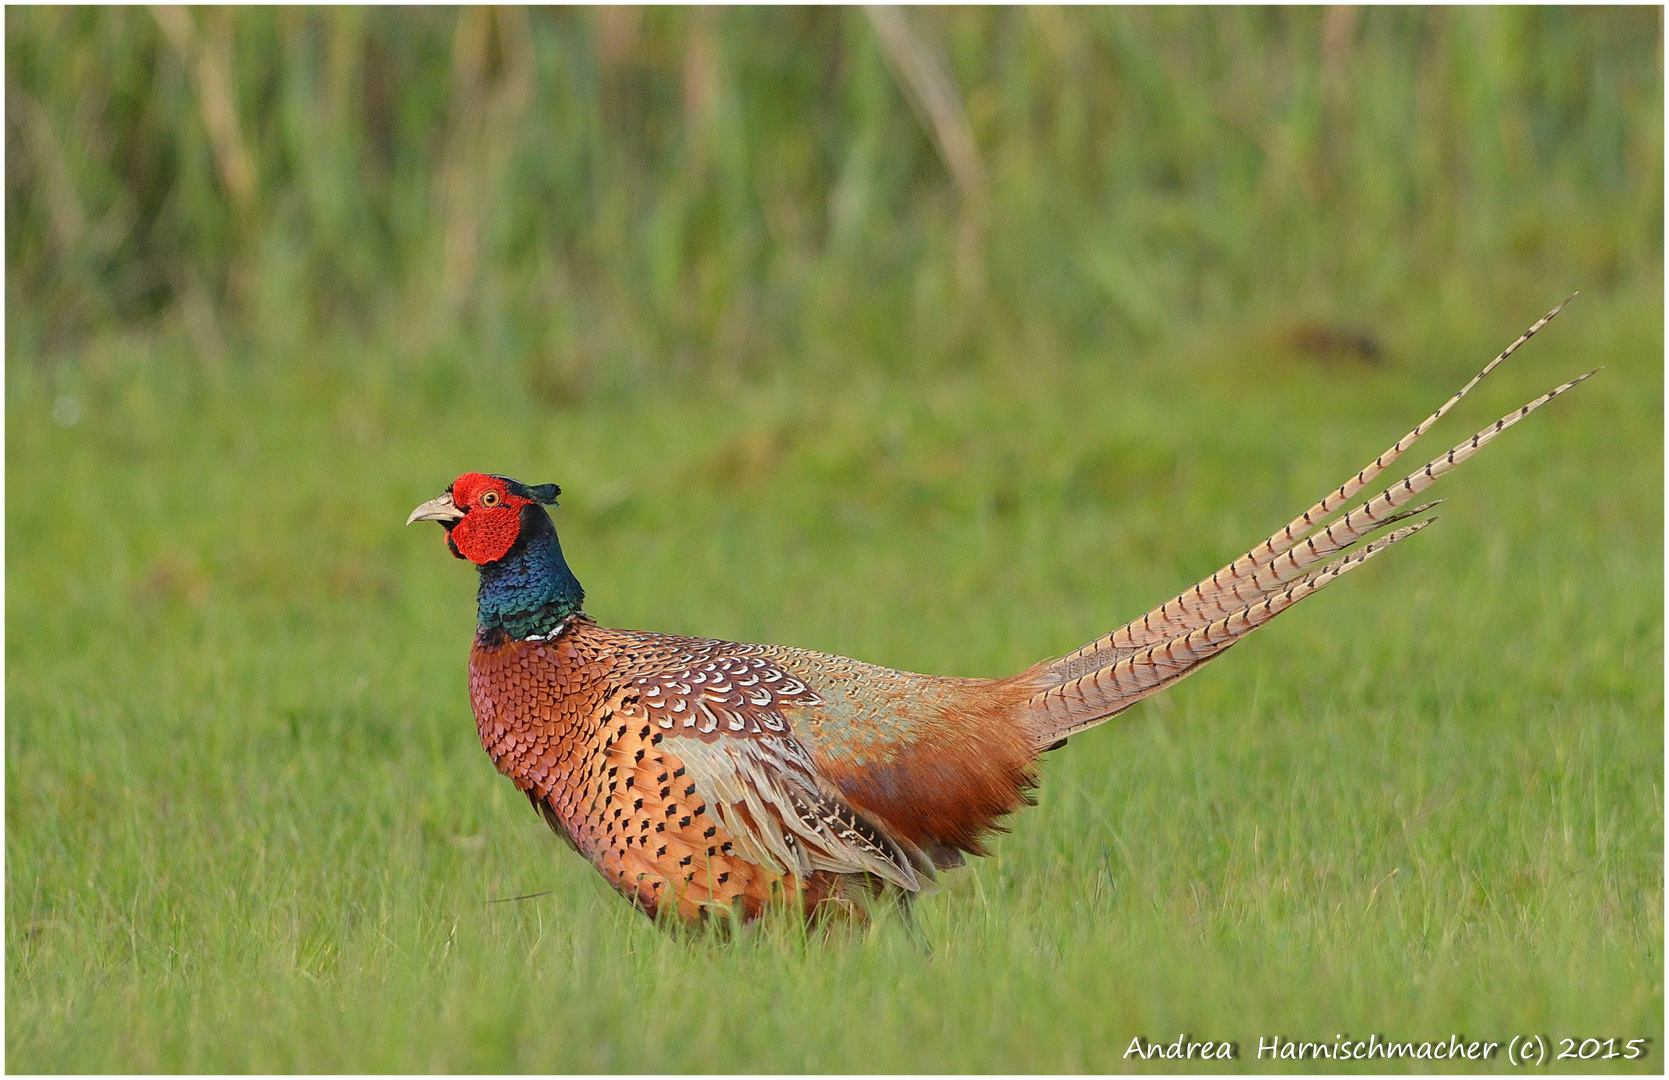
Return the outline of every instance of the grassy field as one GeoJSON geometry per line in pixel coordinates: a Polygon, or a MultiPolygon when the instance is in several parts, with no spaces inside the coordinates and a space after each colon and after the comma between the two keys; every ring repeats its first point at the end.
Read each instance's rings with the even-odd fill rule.
{"type": "Polygon", "coordinates": [[[1245,345],[1205,342],[1171,365],[1032,364],[916,382],[789,379],[723,395],[687,393],[551,413],[465,383],[430,398],[377,379],[300,387],[255,379],[218,389],[168,379],[166,357],[140,351],[107,359],[126,374],[83,396],[75,426],[49,388],[15,371],[8,392],[7,1065],[19,1070],[1119,1069],[1132,1036],[1232,1038],[1254,1056],[1258,1037],[1647,1036],[1662,1067],[1661,304],[1645,291],[1576,304],[1431,438],[1444,446],[1570,373],[1604,362],[1603,375],[1526,423],[1449,481],[1439,526],[1268,629],[1202,674],[1049,756],[1039,800],[984,859],[918,906],[931,956],[894,924],[811,937],[775,924],[734,943],[672,940],[629,909],[548,833],[479,751],[463,686],[475,575],[446,555],[434,530],[401,529],[404,512],[464,468],[490,467],[569,489],[558,526],[602,621],[818,647],[904,668],[992,676],[1067,650],[1219,564],[1390,443],[1529,319],[1518,312],[1448,329],[1457,345],[1386,371],[1294,362],[1274,381],[1241,375],[1245,345]]]}
{"type": "Polygon", "coordinates": [[[906,41],[951,87],[949,118],[931,111],[862,11],[204,11],[7,8],[5,1065],[12,1071],[1155,1071],[1123,1056],[1133,1038],[1235,1040],[1234,1069],[1291,1068],[1256,1056],[1260,1039],[1650,1039],[1644,1059],[1551,1063],[1555,1068],[1663,1070],[1663,96],[1660,10],[910,11],[906,41]],[[819,648],[913,671],[995,676],[1073,649],[1240,554],[1407,431],[1543,311],[1578,287],[1584,294],[1420,445],[1420,462],[1573,374],[1606,368],[1443,481],[1440,523],[1277,622],[1198,675],[1046,757],[1037,806],[916,908],[929,952],[895,919],[813,933],[774,918],[736,939],[668,936],[625,905],[545,828],[479,749],[465,688],[476,576],[405,515],[466,469],[563,484],[562,541],[603,623],[819,648]]]}

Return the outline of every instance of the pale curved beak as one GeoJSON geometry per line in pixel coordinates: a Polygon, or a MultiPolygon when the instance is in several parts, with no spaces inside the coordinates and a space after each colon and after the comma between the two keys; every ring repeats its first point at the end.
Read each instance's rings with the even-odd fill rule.
{"type": "Polygon", "coordinates": [[[446,493],[437,498],[421,504],[412,511],[406,523],[408,525],[419,521],[432,520],[447,523],[455,522],[465,517],[465,512],[457,508],[450,493],[446,493]]]}

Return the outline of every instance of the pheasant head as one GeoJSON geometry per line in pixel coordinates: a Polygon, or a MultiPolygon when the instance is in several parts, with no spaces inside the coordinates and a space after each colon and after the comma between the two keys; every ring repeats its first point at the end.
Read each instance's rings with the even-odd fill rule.
{"type": "Polygon", "coordinates": [[[470,560],[479,567],[481,578],[478,602],[479,632],[521,638],[547,634],[580,609],[585,593],[565,562],[553,523],[545,507],[556,507],[560,488],[554,484],[530,485],[496,474],[466,473],[453,482],[442,495],[415,508],[406,524],[427,520],[438,521],[446,531],[447,546],[456,557],[470,560]]]}
{"type": "Polygon", "coordinates": [[[420,505],[409,515],[407,524],[425,520],[438,520],[446,531],[448,546],[457,558],[466,558],[480,566],[503,559],[514,547],[524,531],[524,513],[531,509],[533,515],[548,520],[548,516],[538,508],[542,505],[556,506],[560,488],[554,484],[530,486],[510,478],[492,474],[466,473],[453,482],[441,496],[420,505]]]}

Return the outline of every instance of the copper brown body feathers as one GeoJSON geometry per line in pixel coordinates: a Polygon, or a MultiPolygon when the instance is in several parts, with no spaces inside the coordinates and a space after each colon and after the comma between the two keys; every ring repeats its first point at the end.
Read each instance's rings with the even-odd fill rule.
{"type": "Polygon", "coordinates": [[[470,693],[483,746],[556,831],[643,911],[692,921],[716,911],[752,918],[777,899],[815,911],[824,903],[887,889],[906,897],[930,888],[937,871],[963,864],[1002,817],[1026,803],[1036,755],[1181,679],[1258,627],[1434,520],[1410,504],[1428,487],[1515,423],[1587,377],[1558,386],[1340,516],[1340,512],[1496,366],[1557,314],[1557,307],[1499,355],[1436,412],[1293,522],[1190,589],[1069,655],[1002,680],[960,679],[911,674],[806,650],[603,628],[578,611],[584,594],[564,562],[547,514],[560,490],[471,473],[411,515],[445,525],[451,550],[481,567],[480,627],[470,661],[470,693]]]}
{"type": "Polygon", "coordinates": [[[684,919],[737,907],[751,919],[775,896],[814,906],[856,884],[916,892],[928,887],[936,868],[960,864],[962,852],[979,853],[978,836],[1024,801],[1034,750],[1011,723],[1001,722],[1022,700],[1016,683],[912,675],[803,650],[609,629],[576,614],[547,639],[477,643],[472,653],[470,687],[481,741],[500,770],[524,790],[554,828],[641,909],[653,915],[669,904],[684,919]]]}

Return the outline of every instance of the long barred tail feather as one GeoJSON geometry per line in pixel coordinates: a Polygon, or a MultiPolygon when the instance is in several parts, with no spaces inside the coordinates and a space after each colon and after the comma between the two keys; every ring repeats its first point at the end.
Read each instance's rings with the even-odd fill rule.
{"type": "Polygon", "coordinates": [[[1575,292],[1534,324],[1504,349],[1447,401],[1411,431],[1354,476],[1245,556],[1261,562],[1293,546],[1304,536],[1321,525],[1324,521],[1370,483],[1444,416],[1472,389],[1553,319],[1575,297],[1575,292]]]}
{"type": "MultiPolygon", "coordinates": [[[[1317,535],[1326,539],[1328,545],[1348,545],[1395,520],[1385,516],[1430,487],[1436,480],[1462,463],[1504,431],[1517,423],[1532,412],[1590,378],[1599,369],[1594,369],[1553,389],[1503,417],[1376,496],[1322,529],[1317,535]]],[[[1293,561],[1302,566],[1302,557],[1293,561]]]]}
{"type": "Polygon", "coordinates": [[[1491,372],[1551,321],[1576,294],[1572,294],[1512,342],[1438,409],[1352,477],[1291,522],[1236,560],[1147,614],[1069,654],[1063,661],[1081,662],[1091,657],[1110,663],[1146,645],[1160,642],[1224,611],[1222,596],[1234,597],[1236,587],[1307,538],[1404,453],[1491,372]]]}
{"type": "Polygon", "coordinates": [[[1101,722],[1176,681],[1223,652],[1247,634],[1391,546],[1433,523],[1435,516],[1394,531],[1304,577],[1278,593],[1168,641],[1141,649],[1113,664],[1035,693],[1029,701],[1030,734],[1035,745],[1046,746],[1101,722]]]}
{"type": "Polygon", "coordinates": [[[1365,503],[1327,525],[1249,574],[1233,580],[1229,585],[1210,590],[1191,589],[1188,613],[1195,623],[1252,602],[1307,572],[1311,567],[1378,530],[1434,507],[1440,500],[1398,513],[1393,513],[1525,416],[1592,376],[1592,371],[1557,387],[1497,421],[1365,503]]]}
{"type": "Polygon", "coordinates": [[[1518,337],[1431,415],[1333,492],[1246,554],[1148,614],[1083,647],[1063,659],[1076,662],[1094,656],[1111,663],[1141,647],[1166,639],[1176,632],[1224,610],[1217,600],[1226,592],[1232,596],[1239,584],[1300,543],[1398,458],[1483,379],[1556,316],[1569,301],[1568,297],[1518,337]]]}
{"type": "Polygon", "coordinates": [[[1482,379],[1554,317],[1565,305],[1560,304],[1525,332],[1420,425],[1299,518],[1232,563],[1152,611],[1067,656],[1025,673],[1043,688],[1031,704],[1040,746],[1102,721],[1198,667],[1247,632],[1392,543],[1429,523],[1432,518],[1383,536],[1352,555],[1334,558],[1374,533],[1432,509],[1441,499],[1412,509],[1402,507],[1522,418],[1594,375],[1594,370],[1559,386],[1505,416],[1344,515],[1327,520],[1391,464],[1482,379]],[[1232,624],[1239,628],[1216,648],[1204,648],[1193,636],[1232,624]],[[1113,679],[1108,672],[1126,673],[1113,679]]]}

